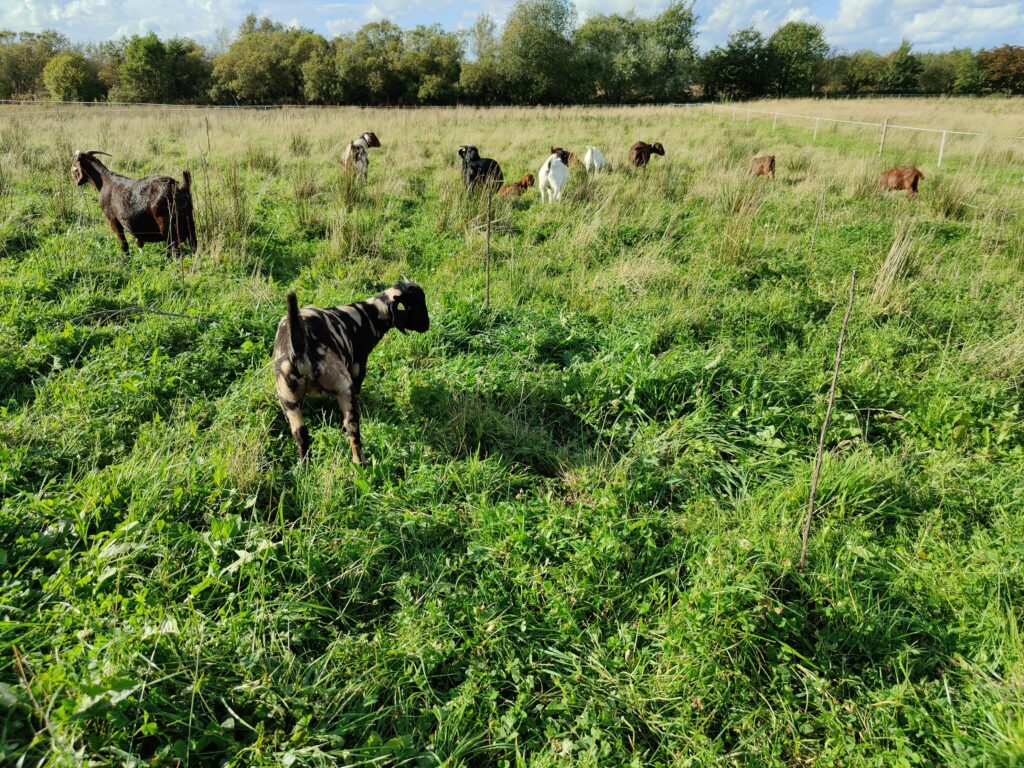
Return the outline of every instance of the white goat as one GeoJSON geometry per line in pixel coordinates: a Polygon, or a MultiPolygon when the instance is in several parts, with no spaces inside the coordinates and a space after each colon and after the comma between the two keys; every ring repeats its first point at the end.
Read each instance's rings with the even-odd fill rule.
{"type": "Polygon", "coordinates": [[[597,173],[607,168],[608,166],[600,149],[594,146],[588,146],[583,159],[584,166],[587,172],[592,173],[597,173]]]}
{"type": "Polygon", "coordinates": [[[568,166],[569,154],[566,150],[558,150],[549,156],[539,170],[539,188],[541,200],[544,201],[546,193],[548,202],[553,202],[561,198],[562,191],[568,178],[569,172],[568,166]]]}

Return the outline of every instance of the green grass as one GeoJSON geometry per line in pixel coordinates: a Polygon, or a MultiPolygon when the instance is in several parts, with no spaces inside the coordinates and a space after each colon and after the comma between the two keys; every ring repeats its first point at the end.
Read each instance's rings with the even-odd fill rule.
{"type": "Polygon", "coordinates": [[[627,110],[480,110],[211,113],[211,149],[201,113],[69,111],[65,120],[11,119],[0,131],[0,762],[25,765],[874,766],[1010,766],[1024,764],[1022,593],[1024,589],[1024,324],[1024,197],[1007,151],[949,152],[940,171],[896,140],[878,160],[874,134],[839,133],[723,120],[665,109],[627,110]],[[321,306],[364,298],[404,275],[425,286],[433,323],[427,335],[389,335],[373,354],[362,398],[366,467],[353,467],[333,400],[307,400],[312,459],[301,467],[274,396],[268,357],[287,288],[321,306]],[[175,262],[156,245],[122,256],[90,190],[70,187],[70,152],[77,146],[112,151],[111,166],[138,175],[192,168],[202,253],[175,262]],[[540,166],[547,146],[602,146],[616,170],[586,181],[574,170],[561,205],[541,205],[536,195],[495,205],[491,307],[484,306],[484,204],[460,191],[455,149],[472,140],[513,179],[540,166]],[[860,275],[823,469],[807,571],[797,571],[801,526],[851,268],[860,275]],[[368,127],[382,137],[365,188],[340,178],[339,147],[368,127]],[[926,164],[919,200],[881,193],[873,185],[881,168],[915,159],[926,164]],[[626,148],[637,138],[663,141],[668,152],[643,175],[625,169],[626,148]],[[778,155],[778,179],[749,179],[748,159],[761,150],[778,155]]]}

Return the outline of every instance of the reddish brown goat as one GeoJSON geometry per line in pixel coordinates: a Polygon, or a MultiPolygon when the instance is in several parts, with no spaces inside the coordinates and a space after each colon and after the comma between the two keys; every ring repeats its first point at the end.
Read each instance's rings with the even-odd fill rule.
{"type": "Polygon", "coordinates": [[[752,162],[752,173],[756,176],[771,176],[774,180],[775,174],[775,161],[776,159],[774,155],[762,155],[764,156],[755,157],[752,162]]]}
{"type": "Polygon", "coordinates": [[[527,173],[520,179],[517,182],[503,185],[497,193],[500,196],[521,196],[531,187],[535,186],[535,178],[533,174],[527,173]]]}
{"type": "Polygon", "coordinates": [[[880,187],[884,190],[890,191],[907,190],[910,197],[916,197],[918,193],[918,182],[924,178],[924,174],[917,168],[913,166],[901,166],[889,169],[882,173],[879,180],[880,187]]]}
{"type": "Polygon", "coordinates": [[[180,245],[187,243],[195,252],[197,245],[192,199],[190,191],[191,178],[188,170],[183,170],[183,182],[164,176],[152,176],[134,180],[109,170],[95,155],[108,153],[94,151],[79,151],[74,152],[71,175],[78,187],[91,182],[99,193],[100,206],[125,253],[129,250],[126,233],[135,239],[140,249],[148,242],[162,242],[168,244],[173,255],[180,255],[180,245]]]}
{"type": "Polygon", "coordinates": [[[636,167],[641,168],[646,168],[653,154],[664,156],[665,151],[661,143],[656,142],[652,144],[648,144],[642,141],[637,141],[630,149],[629,155],[631,164],[636,167]]]}

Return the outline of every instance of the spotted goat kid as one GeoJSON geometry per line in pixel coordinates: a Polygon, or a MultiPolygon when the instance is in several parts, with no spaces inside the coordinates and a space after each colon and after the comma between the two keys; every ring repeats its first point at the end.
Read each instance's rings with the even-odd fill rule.
{"type": "Polygon", "coordinates": [[[359,425],[358,398],[366,371],[367,357],[388,330],[427,332],[430,323],[423,290],[417,283],[402,280],[376,296],[350,305],[323,308],[305,307],[300,310],[294,291],[287,294],[287,313],[279,323],[274,346],[274,362],[277,395],[297,445],[299,459],[303,460],[308,455],[310,440],[301,409],[306,394],[325,393],[336,397],[343,414],[343,423],[349,439],[353,461],[361,464],[363,459],[359,425]]]}

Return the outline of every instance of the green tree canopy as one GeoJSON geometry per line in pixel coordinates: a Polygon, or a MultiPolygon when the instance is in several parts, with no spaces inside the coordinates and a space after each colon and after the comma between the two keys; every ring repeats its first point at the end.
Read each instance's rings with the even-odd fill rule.
{"type": "Polygon", "coordinates": [[[18,34],[0,31],[0,98],[24,97],[41,94],[47,90],[42,73],[48,61],[60,52],[70,50],[70,43],[65,36],[53,30],[45,30],[39,33],[23,32],[18,34]]]}
{"type": "Polygon", "coordinates": [[[497,26],[493,19],[487,14],[482,14],[476,20],[473,26],[465,35],[469,58],[462,61],[459,83],[461,94],[472,102],[482,104],[494,104],[506,101],[505,90],[498,64],[498,49],[497,26]]]}
{"type": "Polygon", "coordinates": [[[272,21],[249,16],[243,23],[236,38],[225,53],[217,57],[213,63],[211,95],[217,101],[259,104],[302,102],[306,96],[303,79],[304,66],[312,59],[324,55],[330,47],[323,37],[308,30],[286,28],[272,21]]]}
{"type": "Polygon", "coordinates": [[[768,82],[767,73],[768,50],[763,36],[752,27],[732,33],[724,47],[716,47],[705,56],[702,67],[702,85],[707,96],[735,99],[755,98],[765,94],[768,82]]]}
{"type": "Polygon", "coordinates": [[[567,0],[521,0],[514,7],[507,20],[499,46],[498,68],[503,79],[507,82],[510,99],[519,104],[541,104],[568,103],[575,100],[578,88],[574,75],[575,59],[571,39],[575,18],[574,6],[567,0]]]}
{"type": "Polygon", "coordinates": [[[778,29],[768,38],[769,80],[770,91],[777,96],[811,96],[824,86],[825,62],[830,49],[824,38],[823,28],[819,25],[802,22],[789,22],[778,29]]]}
{"type": "Polygon", "coordinates": [[[446,32],[438,25],[418,26],[405,32],[404,47],[401,60],[401,69],[406,85],[403,104],[441,104],[454,102],[458,94],[458,85],[463,54],[461,41],[456,34],[446,32]]]}
{"type": "Polygon", "coordinates": [[[83,54],[77,51],[57,53],[44,67],[43,78],[47,89],[54,100],[63,101],[91,101],[102,95],[103,90],[96,74],[83,54]]]}
{"type": "Polygon", "coordinates": [[[151,33],[144,36],[132,36],[125,49],[124,58],[119,67],[119,84],[112,94],[116,100],[134,102],[167,102],[170,86],[166,47],[156,34],[151,33]]]}
{"type": "Polygon", "coordinates": [[[917,91],[918,80],[923,68],[919,57],[912,53],[911,43],[907,40],[903,40],[900,46],[888,56],[884,69],[881,74],[880,84],[884,90],[890,93],[905,93],[917,91]]]}

